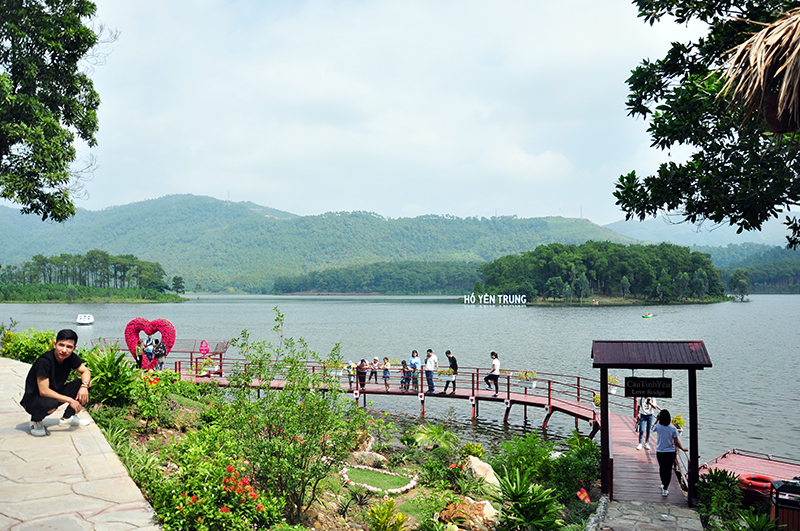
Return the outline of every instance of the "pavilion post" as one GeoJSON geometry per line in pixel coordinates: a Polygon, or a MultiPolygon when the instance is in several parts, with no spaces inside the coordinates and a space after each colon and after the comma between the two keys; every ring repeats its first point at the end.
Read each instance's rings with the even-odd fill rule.
{"type": "Polygon", "coordinates": [[[696,369],[688,369],[689,383],[689,417],[690,439],[690,446],[688,472],[688,506],[694,507],[697,500],[697,484],[699,480],[699,446],[698,435],[699,431],[698,422],[697,399],[697,390],[696,369]]]}
{"type": "Polygon", "coordinates": [[[608,495],[611,491],[611,482],[610,465],[611,467],[609,438],[610,434],[608,402],[608,386],[603,384],[608,379],[608,369],[601,366],[600,375],[601,417],[600,421],[601,427],[601,492],[608,495]]]}

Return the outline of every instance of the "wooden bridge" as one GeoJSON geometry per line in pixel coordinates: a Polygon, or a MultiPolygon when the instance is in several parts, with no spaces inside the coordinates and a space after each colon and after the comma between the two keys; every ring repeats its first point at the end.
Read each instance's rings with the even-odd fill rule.
{"type": "MultiPolygon", "coordinates": [[[[546,413],[541,427],[545,430],[553,414],[557,412],[574,417],[577,430],[579,421],[587,421],[591,429],[590,438],[599,430],[599,412],[593,403],[594,396],[599,394],[600,381],[588,377],[538,372],[535,378],[527,381],[519,378],[522,372],[514,369],[501,371],[497,396],[485,388],[484,377],[489,374],[489,368],[469,367],[460,367],[454,383],[449,384],[450,391],[455,383],[455,393],[444,394],[423,392],[427,387],[424,371],[418,371],[411,383],[409,392],[400,388],[400,370],[392,370],[389,390],[385,389],[381,370],[378,371],[378,383],[367,383],[362,391],[356,383],[350,386],[346,371],[334,371],[340,382],[342,390],[352,393],[355,399],[362,401],[365,407],[369,396],[416,396],[420,403],[420,415],[424,417],[426,401],[443,399],[468,401],[472,410],[472,419],[478,419],[481,403],[496,403],[505,405],[503,421],[509,423],[513,407],[522,408],[524,420],[528,421],[528,407],[542,408],[546,413]]],[[[200,383],[213,381],[222,386],[228,386],[228,379],[223,375],[232,373],[236,366],[244,367],[244,360],[227,358],[221,353],[204,356],[190,354],[176,357],[169,355],[170,362],[183,379],[200,383]]],[[[635,415],[635,400],[615,395],[622,387],[609,384],[609,405],[635,415]]],[[[446,381],[454,377],[444,374],[434,374],[434,380],[437,391],[443,390],[446,381]]],[[[286,382],[278,376],[267,385],[271,389],[282,389],[286,382]]],[[[307,363],[308,370],[315,372],[324,371],[320,364],[307,363]]],[[[262,388],[262,382],[253,380],[251,387],[262,388]]]]}
{"type": "MultiPolygon", "coordinates": [[[[514,369],[501,371],[498,396],[492,391],[486,390],[483,378],[490,372],[488,368],[460,367],[455,379],[455,393],[446,394],[421,392],[427,387],[424,371],[418,371],[407,392],[400,389],[400,370],[393,370],[389,390],[384,389],[382,371],[378,371],[378,383],[367,383],[363,391],[357,388],[358,377],[351,389],[346,371],[335,371],[343,391],[350,393],[366,407],[368,396],[415,396],[419,399],[421,416],[425,415],[425,403],[429,400],[454,400],[469,401],[473,420],[479,417],[480,403],[495,403],[505,405],[503,421],[509,423],[513,408],[522,409],[524,420],[528,419],[528,407],[543,408],[546,414],[541,426],[544,430],[554,413],[559,412],[574,417],[577,430],[580,421],[587,421],[591,430],[589,437],[593,437],[600,428],[600,413],[593,400],[595,395],[606,394],[608,398],[610,427],[612,436],[610,470],[612,499],[623,500],[674,503],[687,503],[677,475],[670,486],[668,497],[662,497],[653,437],[650,450],[637,451],[638,435],[634,428],[636,408],[635,399],[622,397],[622,386],[608,384],[601,394],[601,380],[580,376],[538,372],[530,382],[519,378],[521,372],[514,369]]],[[[197,349],[199,342],[182,344],[179,351],[173,350],[167,358],[169,365],[185,380],[200,383],[213,382],[221,386],[228,386],[229,382],[225,375],[230,374],[238,367],[246,367],[245,360],[225,356],[227,343],[208,341],[216,347],[209,354],[201,355],[197,349]]],[[[271,389],[282,389],[287,383],[278,376],[267,385],[271,389]]],[[[435,374],[434,381],[437,390],[443,390],[447,375],[435,374]]],[[[307,363],[308,371],[319,372],[325,370],[321,364],[307,363]]],[[[250,384],[256,391],[264,387],[261,381],[255,380],[250,384]]],[[[686,460],[684,456],[681,476],[686,474],[686,460]]]]}

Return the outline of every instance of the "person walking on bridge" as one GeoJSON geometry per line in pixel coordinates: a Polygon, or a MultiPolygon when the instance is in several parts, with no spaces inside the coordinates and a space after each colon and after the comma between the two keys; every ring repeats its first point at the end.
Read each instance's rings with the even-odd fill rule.
{"type": "Polygon", "coordinates": [[[658,416],[658,423],[652,428],[657,436],[657,444],[656,451],[660,477],[662,484],[661,488],[662,496],[666,497],[669,493],[668,489],[671,479],[673,473],[672,468],[676,458],[676,447],[684,451],[687,451],[681,444],[679,438],[679,434],[676,427],[671,424],[671,416],[667,409],[662,409],[658,416]]]}
{"type": "MultiPolygon", "coordinates": [[[[445,354],[449,362],[449,367],[452,372],[452,378],[453,389],[449,394],[455,394],[456,390],[456,384],[455,377],[458,372],[458,364],[456,358],[452,355],[450,350],[446,350],[445,354]]],[[[444,390],[439,393],[441,394],[446,394],[451,381],[446,381],[444,390]]]]}
{"type": "Polygon", "coordinates": [[[650,448],[649,441],[650,433],[653,423],[653,409],[660,409],[657,405],[655,399],[650,397],[640,397],[637,402],[638,412],[639,441],[636,449],[641,451],[643,435],[645,440],[644,447],[648,451],[650,448]]]}
{"type": "Polygon", "coordinates": [[[500,367],[499,356],[497,352],[492,351],[490,355],[492,359],[492,368],[490,372],[484,379],[484,380],[487,385],[486,389],[489,391],[493,391],[491,384],[492,382],[494,385],[494,393],[493,397],[498,397],[499,391],[499,386],[498,381],[500,373],[500,367]]]}

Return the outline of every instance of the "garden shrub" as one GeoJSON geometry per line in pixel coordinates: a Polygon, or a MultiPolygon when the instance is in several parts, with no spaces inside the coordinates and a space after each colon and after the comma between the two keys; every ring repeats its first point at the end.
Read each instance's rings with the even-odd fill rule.
{"type": "MultiPolygon", "coordinates": [[[[277,311],[273,331],[279,336],[276,345],[265,341],[251,342],[246,330],[233,343],[247,361],[248,374],[232,374],[230,392],[232,412],[227,418],[243,444],[243,457],[252,464],[259,486],[285,499],[285,516],[288,523],[295,525],[320,496],[320,483],[335,471],[358,445],[368,427],[367,412],[342,391],[337,378],[326,372],[307,371],[307,362],[312,361],[321,364],[326,361],[309,349],[304,339],[286,338],[282,333],[284,316],[277,311]],[[284,390],[272,390],[268,386],[277,369],[287,378],[284,390]],[[265,382],[260,397],[254,397],[250,387],[253,377],[265,382]]],[[[327,358],[327,362],[341,363],[341,356],[337,344],[327,358]]]]}
{"type": "Polygon", "coordinates": [[[223,466],[212,462],[210,466],[201,471],[191,471],[166,478],[160,487],[161,495],[156,497],[154,507],[162,521],[165,530],[184,531],[182,530],[212,531],[223,529],[249,531],[254,528],[265,528],[281,520],[283,509],[282,501],[259,493],[253,486],[248,478],[241,475],[234,465],[223,466]]]}
{"type": "Polygon", "coordinates": [[[531,472],[521,472],[519,468],[511,470],[505,468],[497,475],[501,490],[491,498],[501,506],[497,531],[525,531],[531,529],[546,531],[562,529],[564,522],[559,518],[564,506],[559,503],[553,489],[545,489],[542,485],[532,482],[531,472]]]}
{"type": "Polygon", "coordinates": [[[485,455],[485,451],[480,443],[466,442],[461,448],[459,452],[461,459],[465,459],[470,456],[473,456],[479,459],[484,459],[485,455]]]}
{"type": "Polygon", "coordinates": [[[5,357],[31,364],[33,364],[40,355],[52,349],[55,343],[56,332],[52,330],[48,330],[38,331],[34,328],[30,328],[22,332],[16,333],[6,329],[2,338],[2,348],[0,352],[5,357]]]}
{"type": "Polygon", "coordinates": [[[125,353],[120,351],[116,344],[107,349],[101,349],[98,345],[80,353],[81,358],[91,373],[90,403],[101,403],[113,406],[121,406],[130,402],[139,372],[140,372],[131,362],[126,359],[125,353]]]}
{"type": "Polygon", "coordinates": [[[407,527],[408,517],[405,515],[396,511],[394,499],[390,498],[370,508],[367,515],[367,520],[370,531],[404,531],[407,527]]]}
{"type": "Polygon", "coordinates": [[[176,405],[171,396],[171,387],[178,377],[174,372],[168,371],[140,372],[134,382],[132,398],[135,402],[137,414],[148,423],[153,422],[160,426],[169,427],[173,426],[176,405]]]}
{"type": "Polygon", "coordinates": [[[457,481],[464,478],[466,475],[460,462],[456,461],[452,453],[448,448],[442,447],[438,447],[425,454],[425,458],[421,464],[420,477],[420,483],[427,485],[435,485],[440,483],[444,483],[449,487],[455,486],[457,481]]]}
{"type": "Polygon", "coordinates": [[[202,383],[195,383],[183,380],[178,380],[172,385],[171,390],[172,393],[197,401],[204,401],[205,398],[215,396],[219,393],[219,388],[216,382],[202,383]]]}
{"type": "Polygon", "coordinates": [[[738,524],[738,514],[742,507],[742,494],[739,484],[738,476],[723,469],[711,469],[701,476],[697,484],[697,491],[698,501],[697,510],[704,528],[731,529],[738,524]]]}
{"type": "Polygon", "coordinates": [[[544,440],[536,433],[532,432],[521,438],[515,438],[501,444],[501,451],[489,461],[495,471],[504,469],[511,470],[517,469],[530,476],[532,480],[542,481],[548,479],[551,463],[550,455],[553,450],[553,444],[544,440]]]}
{"type": "Polygon", "coordinates": [[[569,451],[556,458],[553,462],[548,484],[552,486],[558,495],[558,499],[563,502],[568,502],[575,498],[578,491],[582,488],[590,489],[599,476],[600,468],[599,460],[588,457],[582,457],[578,454],[569,451]]]}

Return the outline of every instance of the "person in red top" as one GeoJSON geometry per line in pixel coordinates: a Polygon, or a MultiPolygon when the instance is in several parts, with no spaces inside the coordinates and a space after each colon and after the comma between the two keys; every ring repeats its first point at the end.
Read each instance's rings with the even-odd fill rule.
{"type": "Polygon", "coordinates": [[[90,421],[76,417],[88,400],[92,374],[75,352],[78,336],[73,330],[65,329],[58,332],[53,350],[44,353],[34,362],[26,378],[24,395],[20,403],[31,416],[30,431],[33,436],[42,437],[50,434],[42,423],[44,418],[55,411],[62,402],[68,405],[61,420],[62,424],[77,426],[88,425],[90,421]],[[65,383],[72,370],[78,371],[80,379],[65,383]]]}

